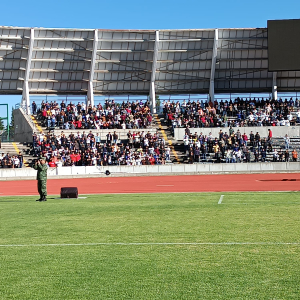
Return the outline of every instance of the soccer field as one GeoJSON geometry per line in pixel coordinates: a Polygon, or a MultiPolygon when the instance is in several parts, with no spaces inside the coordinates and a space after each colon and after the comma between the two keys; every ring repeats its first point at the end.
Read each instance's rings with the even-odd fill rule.
{"type": "Polygon", "coordinates": [[[83,199],[60,199],[50,196],[47,202],[35,202],[36,197],[0,197],[0,299],[205,299],[299,299],[300,265],[300,192],[253,192],[251,193],[192,193],[156,194],[88,195],[83,199]]]}

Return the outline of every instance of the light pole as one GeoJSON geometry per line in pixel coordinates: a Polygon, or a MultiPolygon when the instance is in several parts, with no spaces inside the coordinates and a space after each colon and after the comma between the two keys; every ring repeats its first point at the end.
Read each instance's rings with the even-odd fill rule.
{"type": "Polygon", "coordinates": [[[6,112],[7,110],[6,114],[6,118],[0,118],[0,120],[6,120],[7,122],[7,141],[9,141],[10,132],[9,125],[9,117],[8,104],[0,104],[0,106],[6,106],[6,112]]]}

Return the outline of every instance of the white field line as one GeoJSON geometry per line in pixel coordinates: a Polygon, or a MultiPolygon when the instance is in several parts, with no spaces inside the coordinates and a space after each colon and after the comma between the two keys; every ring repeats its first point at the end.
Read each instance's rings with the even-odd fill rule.
{"type": "MultiPolygon", "coordinates": [[[[230,193],[238,193],[249,194],[258,193],[262,194],[277,193],[299,193],[300,191],[300,190],[289,190],[277,191],[272,190],[268,191],[224,191],[223,192],[230,193]]],[[[98,196],[106,195],[110,195],[114,194],[119,195],[126,195],[130,194],[137,195],[147,195],[150,193],[142,192],[116,192],[118,193],[113,192],[109,193],[105,193],[84,194],[79,193],[81,194],[79,195],[86,195],[91,196],[100,195],[98,196]]],[[[209,191],[201,192],[203,191],[193,192],[188,192],[190,191],[184,192],[151,192],[151,194],[199,194],[199,193],[203,194],[214,193],[218,193],[223,191],[216,191],[212,190],[213,191],[209,191]]],[[[34,197],[38,196],[38,193],[33,195],[22,195],[18,194],[14,195],[5,195],[2,192],[3,196],[0,196],[1,198],[4,197],[29,197],[34,197]]],[[[49,194],[48,197],[57,196],[57,194],[49,194]]]]}
{"type": "Polygon", "coordinates": [[[53,246],[57,247],[76,246],[151,246],[155,245],[162,246],[169,246],[167,245],[176,246],[220,246],[243,245],[272,246],[291,245],[300,246],[300,242],[166,242],[158,243],[152,242],[146,243],[148,242],[142,243],[135,242],[129,243],[120,242],[110,243],[106,243],[76,243],[72,244],[68,243],[56,244],[9,244],[5,245],[5,244],[0,245],[0,247],[48,247],[53,246]]]}
{"type": "Polygon", "coordinates": [[[218,203],[218,204],[222,204],[223,199],[224,195],[221,195],[219,200],[218,203]]]}
{"type": "Polygon", "coordinates": [[[265,205],[282,204],[282,205],[289,204],[299,204],[300,202],[263,202],[255,201],[252,201],[248,202],[227,202],[222,204],[225,205],[254,205],[261,204],[265,205]]]}

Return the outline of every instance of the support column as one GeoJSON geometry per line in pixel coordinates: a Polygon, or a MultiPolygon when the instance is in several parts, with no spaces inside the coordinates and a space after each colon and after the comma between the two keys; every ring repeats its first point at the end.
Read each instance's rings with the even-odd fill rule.
{"type": "Polygon", "coordinates": [[[93,108],[94,104],[94,98],[93,83],[95,66],[97,53],[98,41],[98,31],[97,28],[94,32],[94,37],[92,55],[90,69],[88,86],[87,99],[87,105],[91,105],[93,108]]]}
{"type": "Polygon", "coordinates": [[[34,41],[34,29],[31,29],[30,36],[28,53],[26,65],[24,80],[23,87],[22,98],[21,105],[25,110],[27,114],[30,114],[31,112],[30,104],[29,87],[28,83],[31,65],[32,56],[34,41]]]}
{"type": "Polygon", "coordinates": [[[159,31],[156,31],[154,47],[153,59],[152,68],[151,78],[150,87],[150,92],[149,90],[150,96],[150,101],[151,105],[152,113],[156,113],[156,102],[155,83],[155,79],[157,64],[158,53],[159,45],[159,31]]]}
{"type": "Polygon", "coordinates": [[[272,91],[272,97],[275,101],[276,100],[278,99],[277,90],[277,72],[273,72],[273,76],[272,91]]]}
{"type": "Polygon", "coordinates": [[[209,97],[210,101],[214,102],[214,84],[215,70],[217,57],[218,41],[218,29],[215,29],[214,43],[213,48],[212,60],[211,71],[210,82],[209,93],[209,97]]]}

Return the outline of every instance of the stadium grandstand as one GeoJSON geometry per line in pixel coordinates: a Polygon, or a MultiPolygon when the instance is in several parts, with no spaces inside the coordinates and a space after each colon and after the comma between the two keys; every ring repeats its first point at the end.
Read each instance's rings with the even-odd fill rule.
{"type": "Polygon", "coordinates": [[[117,30],[4,27],[0,28],[0,95],[22,95],[20,108],[14,110],[14,140],[19,143],[10,148],[15,160],[3,153],[0,158],[4,168],[22,165],[21,150],[29,163],[34,156],[45,155],[52,166],[118,166],[159,165],[181,163],[276,162],[287,163],[298,160],[292,151],[299,151],[300,134],[298,125],[300,120],[300,104],[297,94],[300,90],[300,68],[278,68],[271,59],[272,72],[270,68],[268,28],[197,29],[189,30],[117,30]]]}

